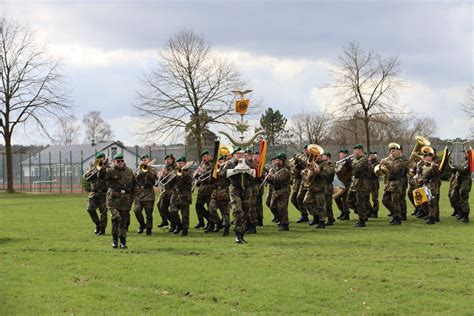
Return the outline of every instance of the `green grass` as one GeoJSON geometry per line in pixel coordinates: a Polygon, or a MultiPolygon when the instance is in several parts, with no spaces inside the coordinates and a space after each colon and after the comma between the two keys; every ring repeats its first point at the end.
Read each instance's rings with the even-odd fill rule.
{"type": "MultiPolygon", "coordinates": [[[[0,314],[114,314],[297,314],[368,315],[383,314],[466,315],[474,313],[474,222],[466,225],[449,216],[451,212],[446,196],[447,182],[442,185],[441,222],[435,225],[427,225],[412,217],[400,227],[389,226],[386,211],[382,206],[379,219],[371,219],[365,229],[353,229],[354,220],[339,223],[321,232],[305,224],[290,224],[291,232],[277,232],[271,221],[270,211],[265,210],[265,227],[259,229],[257,235],[247,235],[248,244],[236,245],[232,239],[190,228],[190,237],[178,237],[155,228],[151,237],[136,234],[137,223],[133,215],[127,250],[112,249],[110,245],[110,223],[105,236],[96,237],[86,209],[87,199],[85,195],[37,195],[0,193],[0,314]]],[[[294,223],[298,215],[292,207],[289,219],[294,223]]],[[[193,210],[192,225],[196,223],[193,210]]]]}

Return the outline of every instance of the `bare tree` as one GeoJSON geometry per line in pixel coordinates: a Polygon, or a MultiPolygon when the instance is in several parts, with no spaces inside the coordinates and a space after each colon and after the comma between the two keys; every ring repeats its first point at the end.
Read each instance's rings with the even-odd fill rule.
{"type": "Polygon", "coordinates": [[[161,53],[161,62],[158,69],[153,70],[142,79],[143,90],[138,92],[138,99],[135,105],[138,114],[146,120],[149,128],[145,131],[146,135],[170,136],[186,129],[193,133],[199,153],[202,149],[202,133],[212,124],[229,124],[228,118],[233,112],[233,97],[230,91],[241,86],[240,76],[231,63],[213,56],[210,50],[210,46],[202,37],[189,30],[185,30],[168,40],[166,47],[161,53]]]}
{"type": "Polygon", "coordinates": [[[464,112],[468,115],[470,123],[470,135],[471,139],[474,139],[474,85],[470,85],[467,89],[466,97],[465,99],[465,103],[463,104],[463,108],[464,112]]]}
{"type": "Polygon", "coordinates": [[[78,143],[80,131],[80,126],[75,116],[73,115],[62,117],[57,119],[57,128],[53,137],[55,144],[62,145],[70,145],[78,143]]]}
{"type": "Polygon", "coordinates": [[[341,65],[332,71],[335,78],[335,82],[331,87],[335,89],[336,109],[335,115],[341,119],[350,120],[355,118],[361,120],[363,124],[365,133],[365,138],[367,150],[370,150],[371,142],[370,127],[372,121],[378,116],[382,115],[389,116],[394,112],[393,108],[397,101],[397,89],[402,85],[402,81],[398,77],[400,62],[398,57],[383,58],[378,54],[370,51],[366,52],[359,47],[358,44],[350,43],[344,50],[340,60],[341,65]]]}
{"type": "Polygon", "coordinates": [[[91,111],[84,116],[82,121],[85,127],[85,141],[87,142],[92,141],[98,143],[104,141],[109,141],[113,139],[114,135],[109,124],[102,119],[100,111],[91,111]]]}
{"type": "Polygon", "coordinates": [[[0,91],[0,134],[4,137],[7,166],[7,192],[13,192],[12,151],[12,137],[17,127],[27,122],[36,122],[39,129],[49,135],[46,130],[43,121],[46,116],[59,117],[65,115],[69,107],[68,103],[67,92],[62,84],[62,77],[59,70],[59,63],[47,55],[45,47],[38,45],[34,39],[32,33],[29,29],[7,21],[0,21],[1,26],[0,45],[1,65],[2,71],[0,91]]]}
{"type": "Polygon", "coordinates": [[[292,134],[296,137],[300,147],[302,147],[304,143],[321,144],[325,144],[330,136],[331,128],[331,120],[327,112],[302,112],[292,117],[290,130],[292,134]]]}

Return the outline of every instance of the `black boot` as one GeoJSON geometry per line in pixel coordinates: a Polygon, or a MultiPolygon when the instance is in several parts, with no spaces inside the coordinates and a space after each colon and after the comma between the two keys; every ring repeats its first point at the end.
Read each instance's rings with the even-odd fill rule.
{"type": "Polygon", "coordinates": [[[150,228],[146,228],[146,235],[149,236],[152,234],[152,229],[150,228]]]}
{"type": "Polygon", "coordinates": [[[120,247],[121,249],[125,249],[127,248],[126,243],[126,237],[120,237],[120,247]]]}
{"type": "Polygon", "coordinates": [[[181,232],[182,228],[181,224],[177,224],[173,232],[175,234],[179,234],[181,232]]]}
{"type": "Polygon", "coordinates": [[[208,221],[208,224],[204,231],[206,233],[214,232],[213,231],[215,226],[214,223],[209,223],[208,221]]]}
{"type": "Polygon", "coordinates": [[[405,214],[401,214],[401,219],[400,217],[401,221],[406,221],[407,219],[407,215],[405,214]]]}
{"type": "Polygon", "coordinates": [[[289,231],[289,224],[280,224],[278,227],[278,231],[289,231]]]}
{"type": "Polygon", "coordinates": [[[257,233],[256,226],[256,225],[250,223],[247,230],[247,233],[251,234],[255,234],[257,233]]]}
{"type": "Polygon", "coordinates": [[[374,218],[378,218],[378,211],[372,211],[371,217],[374,218]]]}
{"type": "Polygon", "coordinates": [[[463,219],[462,222],[465,223],[469,223],[469,213],[463,213],[464,217],[463,215],[463,219]]]}
{"type": "Polygon", "coordinates": [[[430,217],[432,216],[428,217],[426,221],[425,220],[425,224],[427,224],[431,225],[436,223],[435,218],[436,217],[430,217]]]}
{"type": "Polygon", "coordinates": [[[258,218],[258,222],[257,225],[261,227],[263,227],[263,218],[258,218]]]}
{"type": "Polygon", "coordinates": [[[172,224],[167,228],[169,233],[173,233],[176,227],[174,224],[172,224]]]}
{"type": "Polygon", "coordinates": [[[343,213],[340,217],[339,219],[342,221],[343,220],[350,220],[350,214],[348,213],[343,213]]]}
{"type": "Polygon", "coordinates": [[[392,225],[401,225],[401,218],[399,217],[394,216],[390,223],[392,225]]]}
{"type": "Polygon", "coordinates": [[[213,230],[213,232],[217,232],[215,233],[219,232],[222,228],[222,222],[218,222],[215,226],[213,230]]]}
{"type": "Polygon", "coordinates": [[[229,227],[227,226],[224,227],[223,236],[229,236],[229,227]]]}
{"type": "Polygon", "coordinates": [[[188,229],[186,228],[184,228],[181,233],[181,236],[188,236],[188,229]]]}
{"type": "Polygon", "coordinates": [[[137,231],[138,234],[142,234],[144,230],[144,227],[140,226],[138,230],[137,231]]]}
{"type": "Polygon", "coordinates": [[[241,232],[240,234],[241,240],[244,242],[242,243],[247,243],[247,242],[244,238],[245,232],[241,232]]]}
{"type": "Polygon", "coordinates": [[[278,219],[275,215],[274,218],[273,217],[272,222],[278,222],[278,219]]]}
{"type": "Polygon", "coordinates": [[[239,232],[235,232],[235,242],[241,244],[243,243],[243,241],[241,237],[241,233],[239,232]]]}
{"type": "Polygon", "coordinates": [[[354,226],[354,227],[363,228],[361,227],[366,227],[365,220],[361,219],[359,219],[359,220],[354,226]]]}
{"type": "Polygon", "coordinates": [[[118,236],[117,234],[113,234],[112,237],[113,237],[112,242],[112,247],[114,248],[118,248],[118,236]]]}
{"type": "Polygon", "coordinates": [[[105,235],[105,230],[106,228],[102,226],[99,227],[99,232],[96,234],[99,236],[105,235]]]}
{"type": "Polygon", "coordinates": [[[333,218],[329,219],[328,217],[328,220],[326,224],[324,225],[328,226],[332,226],[335,222],[335,219],[333,218]]]}
{"type": "Polygon", "coordinates": [[[201,228],[205,227],[206,226],[204,222],[204,220],[205,219],[201,218],[198,223],[194,228],[198,229],[201,228]]]}
{"type": "Polygon", "coordinates": [[[323,221],[319,221],[318,225],[314,228],[318,229],[325,229],[325,222],[323,221]]]}
{"type": "Polygon", "coordinates": [[[95,229],[94,232],[95,235],[99,235],[101,231],[101,227],[98,225],[97,224],[95,229]]]}
{"type": "Polygon", "coordinates": [[[450,215],[454,217],[455,216],[459,215],[459,212],[455,209],[454,209],[452,214],[450,215]]]}
{"type": "Polygon", "coordinates": [[[163,219],[161,223],[157,226],[159,228],[164,227],[170,224],[168,222],[166,219],[163,219]]]}
{"type": "Polygon", "coordinates": [[[303,213],[300,218],[299,217],[296,221],[296,223],[301,223],[308,222],[309,220],[308,215],[307,213],[303,213]]]}

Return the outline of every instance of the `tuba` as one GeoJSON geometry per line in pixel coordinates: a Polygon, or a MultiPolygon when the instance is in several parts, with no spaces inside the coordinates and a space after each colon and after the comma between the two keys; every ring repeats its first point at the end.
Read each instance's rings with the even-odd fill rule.
{"type": "Polygon", "coordinates": [[[324,153],[324,149],[320,146],[315,144],[310,144],[307,148],[310,154],[309,158],[308,159],[306,167],[302,172],[302,183],[305,187],[309,187],[314,177],[318,172],[319,174],[319,167],[316,162],[316,157],[323,154],[324,153]]]}
{"type": "Polygon", "coordinates": [[[409,159],[407,164],[410,167],[414,166],[419,161],[423,160],[422,152],[422,148],[424,147],[428,147],[432,144],[430,142],[427,138],[420,136],[416,136],[415,138],[416,142],[409,159]]]}

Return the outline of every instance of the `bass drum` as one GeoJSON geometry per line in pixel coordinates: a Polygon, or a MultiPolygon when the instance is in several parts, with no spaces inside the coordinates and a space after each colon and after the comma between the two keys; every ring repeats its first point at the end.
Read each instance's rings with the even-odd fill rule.
{"type": "Polygon", "coordinates": [[[340,181],[345,182],[349,182],[352,176],[352,171],[348,169],[345,163],[341,163],[340,165],[336,167],[336,174],[340,181]]]}
{"type": "Polygon", "coordinates": [[[342,195],[343,195],[346,190],[346,188],[343,182],[339,179],[337,175],[335,175],[333,182],[333,192],[332,196],[334,200],[342,195]]]}

